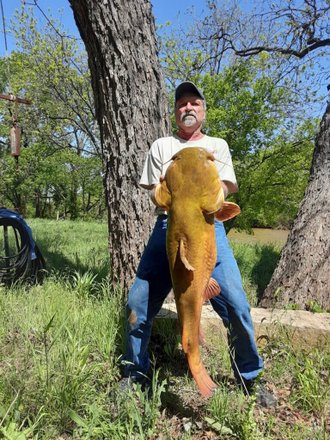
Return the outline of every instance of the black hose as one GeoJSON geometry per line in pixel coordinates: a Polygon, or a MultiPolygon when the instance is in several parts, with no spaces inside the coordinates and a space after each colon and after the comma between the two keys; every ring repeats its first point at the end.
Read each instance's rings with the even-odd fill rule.
{"type": "Polygon", "coordinates": [[[28,227],[21,218],[3,217],[0,216],[0,227],[3,227],[5,256],[0,255],[0,283],[7,285],[11,285],[20,281],[26,281],[34,283],[42,281],[45,273],[46,262],[37,246],[33,241],[34,249],[31,249],[31,237],[28,231],[28,227]],[[8,233],[11,227],[13,234],[10,236],[15,236],[15,247],[12,243],[10,249],[8,241],[9,239],[8,233]]]}

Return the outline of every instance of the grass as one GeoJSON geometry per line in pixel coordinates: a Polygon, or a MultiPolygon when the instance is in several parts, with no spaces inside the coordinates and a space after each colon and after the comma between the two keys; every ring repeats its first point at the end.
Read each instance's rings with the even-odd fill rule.
{"type": "MultiPolygon", "coordinates": [[[[207,345],[202,351],[206,367],[220,388],[207,403],[201,399],[191,378],[176,333],[175,323],[171,321],[160,321],[154,330],[150,346],[154,358],[152,391],[149,395],[138,386],[124,394],[119,390],[120,360],[123,344],[123,293],[114,290],[106,274],[108,266],[106,225],[99,223],[33,220],[28,222],[47,261],[50,272],[42,286],[5,288],[0,286],[0,438],[13,440],[38,439],[195,439],[276,439],[323,440],[329,437],[330,354],[328,345],[315,348],[292,347],[289,334],[280,327],[265,339],[266,343],[260,348],[266,364],[265,379],[277,396],[279,403],[277,408],[263,408],[253,399],[247,399],[235,386],[232,376],[225,335],[212,331],[206,335],[207,345]]],[[[244,283],[251,301],[257,301],[258,293],[267,280],[278,256],[279,248],[268,246],[234,244],[234,251],[241,269],[244,283]]]]}
{"type": "Polygon", "coordinates": [[[243,284],[251,306],[256,306],[261,297],[261,295],[268,284],[274,271],[278,261],[281,248],[280,244],[241,244],[234,241],[232,244],[233,251],[241,273],[243,284]]]}

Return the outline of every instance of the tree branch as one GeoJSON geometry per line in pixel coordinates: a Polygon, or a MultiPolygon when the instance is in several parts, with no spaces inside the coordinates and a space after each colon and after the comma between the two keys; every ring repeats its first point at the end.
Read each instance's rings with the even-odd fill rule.
{"type": "Polygon", "coordinates": [[[232,50],[234,51],[236,55],[244,57],[252,56],[258,54],[262,52],[274,53],[275,52],[285,55],[291,55],[297,58],[301,59],[305,57],[309,53],[321,47],[330,46],[330,38],[318,41],[303,49],[299,51],[289,48],[276,47],[260,46],[244,49],[239,50],[235,48],[233,42],[229,41],[231,45],[232,50]]]}

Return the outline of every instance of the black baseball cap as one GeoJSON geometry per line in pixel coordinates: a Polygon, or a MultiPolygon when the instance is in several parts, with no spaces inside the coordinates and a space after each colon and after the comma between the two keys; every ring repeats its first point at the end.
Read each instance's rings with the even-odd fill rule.
{"type": "Polygon", "coordinates": [[[203,100],[205,101],[205,98],[203,94],[199,88],[193,83],[189,81],[185,81],[178,85],[175,91],[175,104],[184,94],[189,93],[193,93],[193,94],[198,96],[203,100]]]}

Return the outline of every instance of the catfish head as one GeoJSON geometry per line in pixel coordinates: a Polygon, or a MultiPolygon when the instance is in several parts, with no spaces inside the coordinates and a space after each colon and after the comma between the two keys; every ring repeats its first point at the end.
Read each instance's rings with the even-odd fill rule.
{"type": "Polygon", "coordinates": [[[223,188],[220,177],[214,162],[216,160],[212,153],[203,148],[197,147],[189,147],[181,150],[171,158],[172,162],[165,175],[165,179],[162,183],[157,185],[155,192],[156,205],[170,213],[172,203],[179,199],[180,204],[187,203],[191,206],[193,204],[206,214],[214,214],[215,218],[221,221],[225,221],[237,216],[240,212],[239,206],[234,203],[225,201],[223,188]]]}

